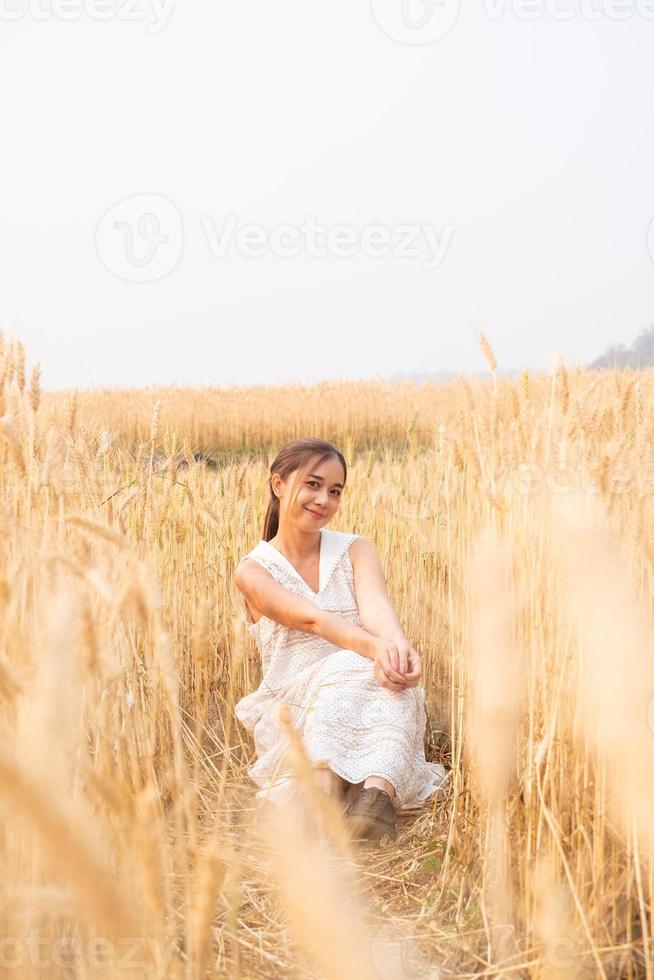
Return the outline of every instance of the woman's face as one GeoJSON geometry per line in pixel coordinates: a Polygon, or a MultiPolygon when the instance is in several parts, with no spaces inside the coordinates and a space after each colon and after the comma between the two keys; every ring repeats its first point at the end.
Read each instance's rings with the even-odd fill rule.
{"type": "Polygon", "coordinates": [[[329,458],[319,463],[311,464],[303,470],[294,471],[286,482],[277,474],[273,474],[272,481],[273,489],[280,498],[280,523],[288,521],[305,529],[319,529],[327,524],[338,509],[345,479],[342,465],[337,458],[329,458]]]}

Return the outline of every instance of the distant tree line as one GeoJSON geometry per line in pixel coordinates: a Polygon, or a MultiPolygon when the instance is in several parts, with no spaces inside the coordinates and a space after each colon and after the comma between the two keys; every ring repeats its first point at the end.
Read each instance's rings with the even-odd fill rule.
{"type": "Polygon", "coordinates": [[[654,366],[654,325],[642,330],[629,348],[623,344],[608,347],[606,352],[587,366],[591,369],[601,370],[611,368],[625,368],[640,369],[654,366]]]}

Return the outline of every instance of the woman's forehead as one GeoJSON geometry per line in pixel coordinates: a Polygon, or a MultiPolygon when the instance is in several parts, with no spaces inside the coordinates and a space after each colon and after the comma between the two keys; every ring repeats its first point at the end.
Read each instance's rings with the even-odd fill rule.
{"type": "Polygon", "coordinates": [[[322,476],[324,479],[339,482],[343,480],[343,466],[338,458],[328,458],[321,461],[315,460],[309,463],[296,472],[296,476],[303,478],[311,474],[322,476]]]}

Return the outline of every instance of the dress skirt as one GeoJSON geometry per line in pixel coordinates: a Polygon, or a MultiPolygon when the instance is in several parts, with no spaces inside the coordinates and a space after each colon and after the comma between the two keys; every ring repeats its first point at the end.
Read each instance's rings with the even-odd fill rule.
{"type": "Polygon", "coordinates": [[[383,777],[395,787],[394,807],[398,812],[421,809],[429,799],[440,797],[448,776],[440,763],[427,762],[424,753],[424,737],[427,718],[422,684],[399,692],[381,687],[373,675],[373,662],[351,650],[339,649],[299,672],[290,684],[274,693],[263,685],[235,705],[237,719],[253,734],[257,760],[249,770],[249,776],[260,789],[255,795],[281,804],[295,794],[296,786],[284,759],[289,742],[279,720],[278,711],[283,703],[288,706],[293,726],[300,736],[312,766],[325,765],[349,783],[355,784],[372,775],[383,777]]]}

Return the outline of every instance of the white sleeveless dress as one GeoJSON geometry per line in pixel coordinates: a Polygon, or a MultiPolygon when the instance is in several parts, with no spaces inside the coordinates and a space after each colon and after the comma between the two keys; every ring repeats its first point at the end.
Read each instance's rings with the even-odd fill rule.
{"type": "MultiPolygon", "coordinates": [[[[440,798],[448,775],[441,764],[425,761],[424,737],[427,718],[422,685],[395,692],[379,686],[373,674],[373,662],[354,651],[340,648],[321,637],[284,626],[264,616],[254,622],[241,592],[236,589],[248,631],[254,638],[262,659],[263,680],[258,689],[236,702],[235,717],[253,734],[257,760],[247,773],[260,790],[255,795],[281,804],[295,794],[296,786],[283,758],[288,743],[276,715],[282,702],[289,706],[293,726],[299,731],[308,756],[314,765],[325,765],[352,784],[363,782],[369,774],[384,777],[396,788],[393,804],[397,811],[420,809],[430,798],[440,798]]],[[[263,539],[243,558],[253,558],[288,590],[311,601],[321,609],[339,614],[354,624],[361,626],[348,547],[359,535],[322,528],[321,535],[318,593],[314,592],[280,551],[263,539]]]]}

